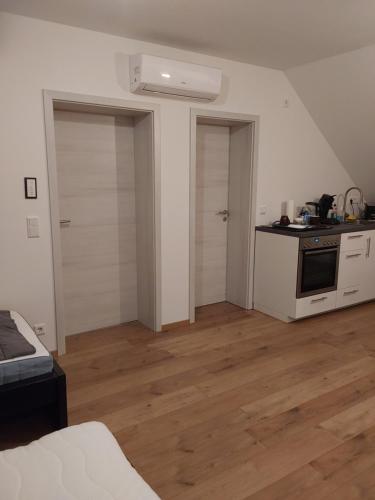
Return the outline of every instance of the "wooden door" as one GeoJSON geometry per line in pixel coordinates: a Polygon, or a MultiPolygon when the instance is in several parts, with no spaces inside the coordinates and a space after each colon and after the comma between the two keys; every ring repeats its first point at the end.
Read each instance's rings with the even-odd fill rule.
{"type": "Polygon", "coordinates": [[[227,268],[226,297],[227,301],[244,308],[249,308],[249,279],[250,273],[249,266],[251,207],[251,194],[252,188],[251,184],[253,139],[252,124],[245,124],[231,127],[230,139],[229,184],[228,207],[229,213],[228,230],[227,268]]]}
{"type": "Polygon", "coordinates": [[[155,242],[155,190],[153,142],[153,116],[151,112],[135,118],[134,140],[135,168],[136,212],[137,232],[136,238],[137,246],[137,262],[138,320],[151,329],[158,330],[156,305],[156,266],[155,257],[156,253],[155,242]]]}
{"type": "Polygon", "coordinates": [[[229,142],[230,132],[229,127],[223,126],[197,124],[196,158],[196,251],[195,260],[196,264],[195,275],[195,305],[199,306],[219,302],[226,300],[227,235],[227,222],[224,216],[217,213],[228,209],[229,142]]]}
{"type": "Polygon", "coordinates": [[[61,224],[61,234],[65,331],[67,335],[134,320],[137,316],[136,228],[135,209],[134,140],[133,119],[129,117],[118,117],[79,112],[55,111],[55,133],[60,216],[62,220],[70,221],[61,224]]]}

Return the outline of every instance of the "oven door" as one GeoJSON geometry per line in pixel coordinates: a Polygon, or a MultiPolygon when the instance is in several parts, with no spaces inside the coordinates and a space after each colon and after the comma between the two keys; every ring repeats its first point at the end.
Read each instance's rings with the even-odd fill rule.
{"type": "Polygon", "coordinates": [[[322,249],[304,250],[300,250],[298,271],[297,296],[299,298],[332,291],[337,289],[338,268],[339,260],[339,247],[331,247],[322,249]]]}

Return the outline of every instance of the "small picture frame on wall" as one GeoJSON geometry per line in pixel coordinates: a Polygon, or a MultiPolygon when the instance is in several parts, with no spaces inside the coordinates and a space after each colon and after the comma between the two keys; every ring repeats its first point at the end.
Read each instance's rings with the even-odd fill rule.
{"type": "Polygon", "coordinates": [[[28,199],[37,199],[37,178],[33,177],[25,177],[24,180],[25,198],[28,199]]]}

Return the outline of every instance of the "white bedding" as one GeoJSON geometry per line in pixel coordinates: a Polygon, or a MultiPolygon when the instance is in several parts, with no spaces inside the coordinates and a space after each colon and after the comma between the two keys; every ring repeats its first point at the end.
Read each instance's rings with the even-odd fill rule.
{"type": "Polygon", "coordinates": [[[160,500],[125,458],[117,442],[105,425],[97,422],[90,422],[64,429],[43,437],[27,446],[0,452],[0,500],[160,500]]]}

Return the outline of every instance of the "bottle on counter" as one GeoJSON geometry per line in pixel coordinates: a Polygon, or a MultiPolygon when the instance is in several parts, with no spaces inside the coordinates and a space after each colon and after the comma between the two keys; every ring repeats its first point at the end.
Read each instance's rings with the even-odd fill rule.
{"type": "Polygon", "coordinates": [[[309,225],[310,223],[310,214],[307,210],[304,214],[304,225],[309,225]]]}
{"type": "Polygon", "coordinates": [[[341,222],[343,222],[345,219],[345,213],[344,200],[344,196],[343,194],[339,194],[336,198],[336,218],[341,222]]]}
{"type": "Polygon", "coordinates": [[[333,220],[337,220],[337,205],[335,204],[333,204],[333,207],[331,211],[331,217],[333,220]]]}
{"type": "Polygon", "coordinates": [[[299,211],[299,217],[303,219],[302,224],[305,225],[309,225],[310,221],[310,214],[307,208],[306,207],[302,207],[299,211]]]}

